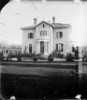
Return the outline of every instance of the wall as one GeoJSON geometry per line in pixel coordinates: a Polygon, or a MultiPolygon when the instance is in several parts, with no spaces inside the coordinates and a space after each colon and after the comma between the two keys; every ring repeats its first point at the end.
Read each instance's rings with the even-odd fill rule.
{"type": "Polygon", "coordinates": [[[54,46],[53,47],[55,51],[56,49],[56,43],[63,43],[63,53],[66,55],[67,52],[71,52],[70,45],[70,39],[69,38],[71,30],[70,28],[61,28],[57,29],[54,29],[53,42],[54,46]],[[60,32],[59,31],[63,32],[63,38],[56,38],[56,32],[60,32]]]}
{"type": "MultiPolygon", "coordinates": [[[[37,41],[43,40],[43,41],[49,41],[49,47],[51,47],[49,48],[49,53],[52,52],[52,49],[53,49],[53,44],[52,44],[53,38],[52,38],[52,27],[49,25],[48,24],[45,24],[45,27],[43,27],[43,23],[42,23],[36,27],[36,34],[35,37],[36,37],[36,44],[37,44],[37,41]],[[40,31],[45,30],[47,31],[47,36],[40,37],[40,31]]],[[[37,48],[41,46],[36,47],[37,52],[36,53],[38,52],[38,50],[40,50],[40,48],[37,48]]],[[[40,44],[39,45],[40,45],[40,44]]]]}
{"type": "Polygon", "coordinates": [[[56,43],[63,43],[63,48],[64,46],[63,51],[63,53],[66,54],[69,52],[71,52],[71,45],[69,37],[71,32],[71,29],[69,28],[63,28],[53,29],[52,26],[51,26],[47,24],[43,22],[42,24],[37,25],[35,29],[33,30],[23,30],[23,34],[22,39],[23,39],[22,43],[23,41],[22,45],[23,43],[22,48],[22,52],[23,52],[26,45],[27,49],[27,52],[29,52],[29,43],[32,44],[33,48],[32,46],[33,53],[40,53],[40,41],[43,41],[41,40],[45,41],[49,41],[49,54],[56,49],[56,43]],[[56,38],[56,32],[58,32],[61,31],[63,32],[63,38],[56,38]],[[40,31],[43,31],[41,30],[46,30],[47,32],[47,36],[40,37],[40,31]],[[34,38],[32,39],[28,39],[28,34],[29,32],[33,32],[34,34],[34,38]],[[43,24],[44,23],[45,25],[45,27],[43,27],[43,24]]]}
{"type": "Polygon", "coordinates": [[[26,51],[29,53],[29,44],[32,44],[32,52],[34,52],[34,38],[30,39],[28,37],[28,33],[32,32],[35,36],[34,31],[35,30],[23,30],[22,37],[22,51],[23,53],[26,45],[27,49],[26,51]]]}

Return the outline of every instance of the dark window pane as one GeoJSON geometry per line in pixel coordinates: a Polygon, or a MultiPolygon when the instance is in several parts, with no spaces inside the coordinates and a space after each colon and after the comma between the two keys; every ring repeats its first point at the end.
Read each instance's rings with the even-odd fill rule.
{"type": "Polygon", "coordinates": [[[28,36],[28,38],[33,38],[33,33],[29,33],[28,36]]]}
{"type": "Polygon", "coordinates": [[[63,52],[63,44],[61,44],[61,52],[63,52]]]}
{"type": "Polygon", "coordinates": [[[64,37],[63,36],[63,32],[60,32],[60,38],[64,37]]]}
{"type": "Polygon", "coordinates": [[[32,53],[32,44],[29,44],[29,53],[32,53]]]}
{"type": "Polygon", "coordinates": [[[43,29],[45,26],[45,24],[43,24],[43,29]]]}
{"type": "Polygon", "coordinates": [[[58,51],[58,44],[56,44],[56,51],[58,51]]]}

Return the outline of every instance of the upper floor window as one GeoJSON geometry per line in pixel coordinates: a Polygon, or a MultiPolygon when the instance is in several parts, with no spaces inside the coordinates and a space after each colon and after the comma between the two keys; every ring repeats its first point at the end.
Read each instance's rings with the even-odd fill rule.
{"type": "Polygon", "coordinates": [[[62,38],[63,36],[63,32],[56,32],[56,38],[62,38]]]}
{"type": "Polygon", "coordinates": [[[45,24],[43,24],[43,29],[45,26],[45,24]]]}
{"type": "Polygon", "coordinates": [[[43,35],[43,31],[40,31],[40,37],[44,36],[43,35]]]}
{"type": "Polygon", "coordinates": [[[45,30],[41,31],[40,32],[40,37],[47,36],[47,31],[45,30]]]}
{"type": "Polygon", "coordinates": [[[47,32],[48,31],[44,30],[44,34],[42,35],[47,36],[47,32]]]}
{"type": "Polygon", "coordinates": [[[63,32],[60,32],[60,38],[64,37],[63,36],[63,32]]]}
{"type": "Polygon", "coordinates": [[[28,33],[28,38],[33,38],[33,33],[28,33]]]}

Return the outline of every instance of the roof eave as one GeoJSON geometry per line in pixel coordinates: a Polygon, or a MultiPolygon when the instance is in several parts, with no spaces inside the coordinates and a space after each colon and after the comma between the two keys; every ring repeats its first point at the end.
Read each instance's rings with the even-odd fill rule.
{"type": "Polygon", "coordinates": [[[25,28],[21,28],[21,30],[34,30],[36,28],[34,27],[30,28],[32,27],[23,27],[25,28]]]}

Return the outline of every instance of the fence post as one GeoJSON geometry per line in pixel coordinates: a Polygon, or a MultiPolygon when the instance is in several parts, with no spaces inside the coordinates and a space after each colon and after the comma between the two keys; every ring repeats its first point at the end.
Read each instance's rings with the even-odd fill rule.
{"type": "Polygon", "coordinates": [[[78,74],[82,74],[82,61],[79,61],[78,64],[78,74]]]}
{"type": "Polygon", "coordinates": [[[83,72],[82,67],[82,61],[79,61],[78,64],[78,80],[79,92],[81,92],[82,88],[82,72],[83,74],[82,70],[83,72]]]}

